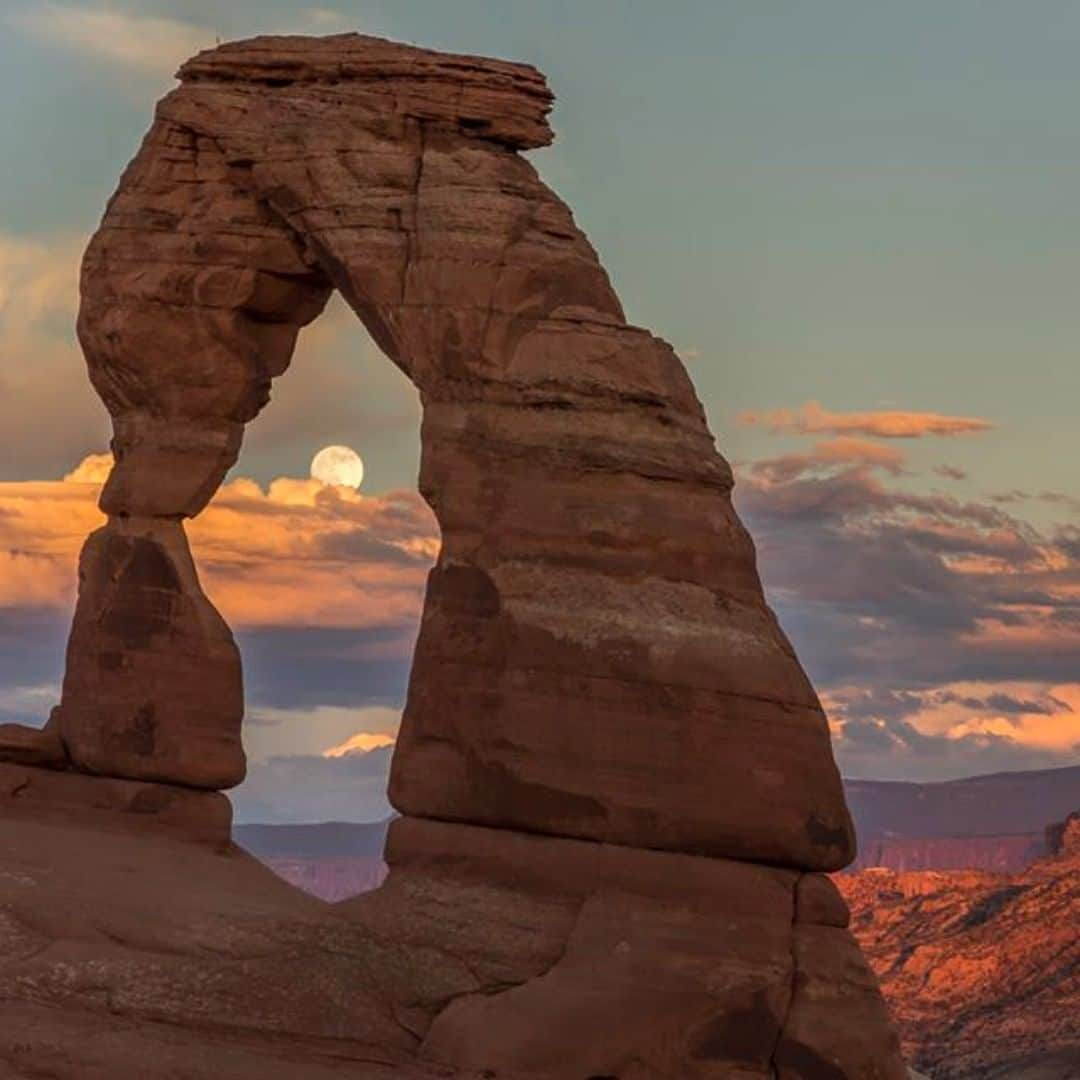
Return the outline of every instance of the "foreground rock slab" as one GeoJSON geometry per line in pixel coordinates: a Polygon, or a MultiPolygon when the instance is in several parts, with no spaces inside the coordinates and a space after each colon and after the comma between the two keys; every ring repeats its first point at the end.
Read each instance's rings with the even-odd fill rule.
{"type": "Polygon", "coordinates": [[[419,1055],[426,1060],[571,1080],[585,1076],[652,1077],[906,1077],[877,985],[846,928],[847,909],[828,877],[732,861],[662,853],[405,818],[391,825],[387,855],[392,872],[381,890],[339,906],[372,926],[393,925],[397,912],[436,912],[439,920],[409,922],[409,942],[420,948],[450,948],[485,984],[442,1005],[426,1028],[419,1055]]]}
{"type": "Polygon", "coordinates": [[[160,811],[113,805],[117,785],[146,789],[154,785],[26,770],[23,790],[39,787],[38,773],[70,785],[47,808],[16,796],[0,803],[0,1006],[0,1062],[17,1078],[173,1077],[242,1080],[341,1076],[563,1078],[851,1077],[902,1080],[906,1075],[876,986],[843,924],[847,910],[827,877],[750,864],[406,819],[391,829],[389,879],[381,889],[343,904],[327,905],[285,884],[239,848],[176,828],[162,797],[160,811]]]}

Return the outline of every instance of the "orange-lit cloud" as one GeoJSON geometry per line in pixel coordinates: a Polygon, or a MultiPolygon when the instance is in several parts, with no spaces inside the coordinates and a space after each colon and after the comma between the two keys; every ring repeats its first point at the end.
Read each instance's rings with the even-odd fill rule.
{"type": "Polygon", "coordinates": [[[905,726],[930,739],[977,743],[983,738],[1020,749],[1066,755],[1075,754],[1080,744],[1080,682],[1052,683],[1017,680],[996,682],[974,681],[947,683],[928,690],[910,691],[902,695],[903,707],[898,710],[896,696],[875,703],[862,687],[836,687],[821,696],[830,717],[830,726],[842,749],[848,723],[856,716],[860,722],[871,721],[883,735],[890,730],[889,722],[901,714],[905,726]]]}
{"type": "Polygon", "coordinates": [[[63,481],[68,483],[83,484],[92,484],[100,487],[107,479],[113,464],[113,456],[108,453],[87,455],[72,471],[64,475],[63,481]]]}
{"type": "Polygon", "coordinates": [[[994,426],[987,420],[975,417],[952,416],[929,412],[899,411],[835,412],[823,408],[817,401],[810,401],[798,408],[743,412],[736,419],[741,426],[764,426],[775,432],[790,432],[801,434],[859,435],[882,438],[917,438],[930,435],[949,436],[985,431],[994,426]]]}
{"type": "Polygon", "coordinates": [[[392,736],[382,733],[359,732],[351,736],[343,742],[322,752],[323,758],[336,758],[358,752],[367,752],[378,749],[393,746],[396,740],[392,736]]]}
{"type": "MultiPolygon", "coordinates": [[[[398,491],[372,497],[308,479],[280,478],[266,489],[243,477],[224,485],[205,512],[186,525],[205,591],[234,627],[285,626],[355,627],[399,626],[415,622],[419,613],[427,571],[438,552],[439,534],[432,514],[416,492],[398,491]]],[[[104,521],[95,504],[108,466],[108,455],[91,455],[60,481],[0,483],[0,606],[70,606],[74,596],[78,552],[87,534],[104,521]]]]}
{"type": "MultiPolygon", "coordinates": [[[[1021,768],[1047,768],[1080,761],[1080,529],[1068,522],[1040,527],[995,500],[975,500],[911,490],[893,482],[887,462],[860,458],[858,446],[830,452],[819,446],[809,452],[749,463],[736,486],[736,503],[755,539],[765,589],[826,704],[840,768],[849,777],[927,780],[1021,768]]],[[[1067,514],[1074,508],[1066,499],[1054,501],[1067,514]]]]}

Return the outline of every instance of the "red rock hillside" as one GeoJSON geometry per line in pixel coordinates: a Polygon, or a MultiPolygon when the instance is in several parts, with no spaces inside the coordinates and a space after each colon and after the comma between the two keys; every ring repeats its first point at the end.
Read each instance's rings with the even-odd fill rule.
{"type": "Polygon", "coordinates": [[[1080,1072],[1080,818],[1078,814],[1046,832],[1054,853],[1014,876],[966,871],[899,873],[880,868],[836,877],[852,912],[852,927],[879,978],[900,1030],[904,1049],[915,1066],[936,1080],[1076,1080],[1080,1072]]]}

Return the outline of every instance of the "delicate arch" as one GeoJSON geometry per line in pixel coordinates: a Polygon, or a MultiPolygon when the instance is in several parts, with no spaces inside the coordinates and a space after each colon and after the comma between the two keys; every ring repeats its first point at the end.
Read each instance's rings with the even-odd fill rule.
{"type": "Polygon", "coordinates": [[[443,549],[431,574],[390,793],[404,815],[819,869],[842,867],[854,852],[851,829],[819,702],[762,596],[751,543],[730,506],[731,470],[717,452],[686,371],[668,344],[627,323],[604,270],[570,213],[518,151],[548,143],[550,95],[541,75],[528,66],[432,53],[351,35],[324,39],[258,39],[205,52],[181,68],[181,86],[159,104],[152,129],[123,177],[84,259],[79,333],[94,385],[113,417],[115,466],[101,498],[110,523],[88,541],[58,723],[72,761],[95,772],[220,788],[242,777],[240,664],[229,633],[197,586],[180,520],[203,509],[238,454],[244,424],[266,403],[272,379],[287,368],[297,335],[338,288],[382,348],[419,388],[423,409],[420,487],[442,527],[443,549]]]}

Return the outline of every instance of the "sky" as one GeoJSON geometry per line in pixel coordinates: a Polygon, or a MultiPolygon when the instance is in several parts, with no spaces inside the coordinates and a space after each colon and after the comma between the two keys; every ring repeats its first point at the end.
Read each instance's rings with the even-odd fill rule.
{"type": "MultiPolygon", "coordinates": [[[[81,540],[101,520],[94,503],[107,465],[108,419],[89,387],[73,333],[78,258],[178,63],[201,48],[254,33],[360,31],[428,46],[529,61],[545,72],[556,94],[554,146],[529,155],[599,250],[631,320],[675,344],[692,375],[719,446],[737,471],[736,506],[756,539],[766,592],[824,700],[841,769],[848,777],[923,780],[1080,762],[1080,363],[1080,256],[1079,6],[1048,0],[912,0],[900,6],[845,2],[476,0],[145,2],[0,0],[0,721],[43,723],[57,697],[81,540]]],[[[427,568],[438,551],[438,528],[415,490],[420,412],[414,391],[339,300],[308,330],[219,497],[188,529],[206,590],[234,627],[245,661],[250,778],[234,796],[240,820],[370,820],[385,814],[385,774],[402,702],[427,568]],[[367,475],[359,494],[308,479],[313,453],[338,442],[361,452],[367,475]]]]}

